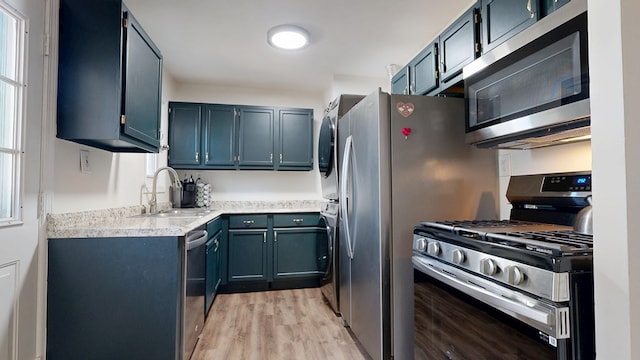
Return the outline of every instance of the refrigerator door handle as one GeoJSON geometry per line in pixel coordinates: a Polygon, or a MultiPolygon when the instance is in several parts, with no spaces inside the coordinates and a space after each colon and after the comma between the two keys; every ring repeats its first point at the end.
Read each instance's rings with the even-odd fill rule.
{"type": "Polygon", "coordinates": [[[351,245],[351,241],[349,225],[349,219],[347,199],[347,186],[349,179],[347,175],[350,163],[352,148],[352,137],[351,135],[346,138],[345,151],[343,154],[343,159],[340,179],[342,179],[340,182],[340,202],[342,215],[344,218],[345,233],[347,249],[347,254],[351,260],[354,258],[353,250],[351,245]]]}

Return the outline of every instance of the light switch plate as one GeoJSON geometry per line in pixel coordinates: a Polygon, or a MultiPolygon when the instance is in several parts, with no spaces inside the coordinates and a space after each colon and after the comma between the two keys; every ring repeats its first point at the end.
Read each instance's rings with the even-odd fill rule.
{"type": "Polygon", "coordinates": [[[80,150],[80,169],[82,173],[89,174],[91,173],[91,168],[89,158],[89,154],[90,154],[89,150],[80,150]]]}
{"type": "Polygon", "coordinates": [[[511,166],[510,162],[511,158],[510,154],[500,154],[499,157],[499,176],[510,176],[511,174],[511,166]]]}

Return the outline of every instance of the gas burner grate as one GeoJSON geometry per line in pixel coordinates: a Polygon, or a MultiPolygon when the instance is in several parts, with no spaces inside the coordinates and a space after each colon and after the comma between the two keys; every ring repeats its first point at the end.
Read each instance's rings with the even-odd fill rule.
{"type": "Polygon", "coordinates": [[[483,227],[494,227],[513,226],[517,226],[526,225],[530,223],[525,222],[510,220],[465,220],[461,221],[441,221],[436,223],[454,227],[464,227],[468,228],[483,227]]]}
{"type": "Polygon", "coordinates": [[[593,247],[593,236],[581,234],[571,231],[535,231],[533,232],[514,232],[506,233],[506,235],[524,238],[569,245],[579,248],[587,249],[593,247]]]}
{"type": "Polygon", "coordinates": [[[571,253],[590,252],[593,246],[593,241],[592,236],[576,233],[572,231],[528,231],[523,232],[489,233],[486,236],[487,240],[493,242],[514,247],[522,247],[533,251],[557,255],[571,253]]]}

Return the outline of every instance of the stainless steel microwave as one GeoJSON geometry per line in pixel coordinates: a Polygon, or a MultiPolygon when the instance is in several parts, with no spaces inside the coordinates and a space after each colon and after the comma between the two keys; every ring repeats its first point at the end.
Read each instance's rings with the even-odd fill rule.
{"type": "Polygon", "coordinates": [[[587,23],[587,11],[577,12],[576,7],[582,1],[574,0],[481,57],[463,69],[466,109],[466,142],[480,147],[529,149],[589,138],[590,134],[589,77],[587,23]]]}

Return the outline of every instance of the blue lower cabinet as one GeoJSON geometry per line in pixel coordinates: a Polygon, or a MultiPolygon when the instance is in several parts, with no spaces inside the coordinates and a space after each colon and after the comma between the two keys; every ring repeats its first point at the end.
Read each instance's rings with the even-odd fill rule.
{"type": "Polygon", "coordinates": [[[228,220],[229,226],[227,246],[227,278],[228,286],[223,286],[226,292],[267,290],[273,288],[293,288],[318,286],[326,265],[328,252],[326,229],[321,223],[318,213],[300,213],[298,214],[257,214],[231,215],[228,220]]]}
{"type": "Polygon", "coordinates": [[[220,267],[221,263],[220,258],[220,248],[222,235],[222,231],[218,231],[207,242],[205,251],[206,257],[205,261],[206,265],[205,288],[205,316],[207,315],[215,298],[219,286],[221,282],[221,274],[220,267]]]}
{"type": "Polygon", "coordinates": [[[228,241],[228,282],[266,281],[268,280],[267,271],[267,229],[248,230],[242,229],[230,229],[228,241]]]}
{"type": "Polygon", "coordinates": [[[48,239],[47,319],[47,359],[160,359],[173,360],[182,358],[181,342],[182,324],[180,320],[183,306],[180,295],[183,288],[184,242],[177,237],[119,237],[115,238],[96,238],[48,239]]]}
{"type": "Polygon", "coordinates": [[[274,236],[273,257],[273,275],[274,281],[280,279],[309,278],[317,278],[323,275],[327,259],[327,250],[326,248],[327,242],[321,238],[326,237],[326,230],[319,228],[276,228],[273,232],[274,236]]]}

